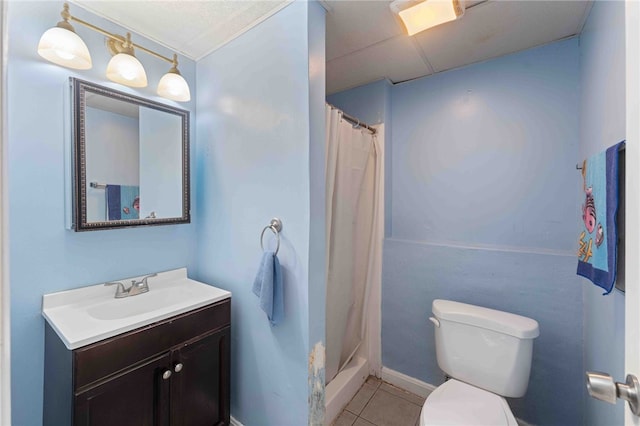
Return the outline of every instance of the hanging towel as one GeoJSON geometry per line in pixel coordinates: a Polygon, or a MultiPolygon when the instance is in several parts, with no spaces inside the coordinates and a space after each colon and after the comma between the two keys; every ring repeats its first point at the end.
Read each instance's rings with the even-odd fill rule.
{"type": "Polygon", "coordinates": [[[105,188],[107,212],[107,220],[124,220],[139,219],[139,187],[135,186],[115,185],[107,184],[105,188]]]}
{"type": "Polygon", "coordinates": [[[260,306],[265,312],[272,326],[277,325],[284,317],[282,273],[278,259],[274,252],[264,252],[258,272],[253,285],[253,293],[260,299],[260,306]]]}
{"type": "Polygon", "coordinates": [[[618,185],[618,153],[623,141],[594,156],[583,162],[582,174],[583,178],[583,188],[582,221],[578,242],[578,261],[577,274],[588,278],[596,285],[605,289],[605,295],[611,292],[615,283],[617,259],[617,237],[618,185]]]}

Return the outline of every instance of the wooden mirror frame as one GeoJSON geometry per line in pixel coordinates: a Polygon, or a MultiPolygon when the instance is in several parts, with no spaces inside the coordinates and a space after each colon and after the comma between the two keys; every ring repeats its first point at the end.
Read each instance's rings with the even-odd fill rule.
{"type": "Polygon", "coordinates": [[[70,77],[72,103],[72,156],[73,168],[72,173],[73,191],[73,217],[72,228],[76,231],[86,231],[145,226],[190,223],[190,163],[189,150],[190,144],[189,131],[190,125],[189,121],[190,115],[188,111],[177,108],[102,86],[86,81],[70,77]],[[84,125],[85,121],[86,92],[93,93],[179,116],[182,120],[182,213],[181,217],[132,219],[126,220],[87,222],[87,205],[86,140],[84,125]]]}

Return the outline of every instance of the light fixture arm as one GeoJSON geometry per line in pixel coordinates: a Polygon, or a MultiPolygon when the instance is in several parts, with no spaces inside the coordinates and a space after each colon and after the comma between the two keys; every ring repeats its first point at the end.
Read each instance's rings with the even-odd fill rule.
{"type": "Polygon", "coordinates": [[[64,3],[63,12],[62,10],[61,14],[66,24],[70,20],[86,27],[107,37],[112,40],[117,44],[123,45],[124,49],[127,50],[127,44],[146,53],[156,57],[174,65],[177,66],[177,56],[175,53],[173,60],[152,50],[144,47],[135,43],[131,42],[129,32],[127,37],[125,37],[111,33],[95,25],[89,23],[70,14],[68,3],[64,3]]]}
{"type": "MultiPolygon", "coordinates": [[[[136,48],[145,52],[146,53],[156,57],[165,61],[169,63],[174,63],[174,60],[171,59],[153,51],[149,49],[132,42],[131,45],[136,48]]],[[[174,53],[174,57],[177,57],[176,53],[175,55],[174,53]]]]}
{"type": "Polygon", "coordinates": [[[178,67],[177,54],[174,53],[172,62],[172,66],[168,72],[180,75],[180,73],[177,68],[178,67]]]}
{"type": "Polygon", "coordinates": [[[69,22],[69,20],[71,16],[69,11],[69,7],[67,3],[65,3],[62,11],[60,14],[63,19],[62,21],[58,22],[56,26],[70,31],[75,33],[75,31],[73,27],[69,22]]]}
{"type": "Polygon", "coordinates": [[[108,32],[96,26],[78,18],[72,15],[68,11],[68,4],[65,2],[64,7],[67,13],[67,19],[73,21],[82,25],[97,32],[117,41],[124,42],[125,38],[108,32]]]}

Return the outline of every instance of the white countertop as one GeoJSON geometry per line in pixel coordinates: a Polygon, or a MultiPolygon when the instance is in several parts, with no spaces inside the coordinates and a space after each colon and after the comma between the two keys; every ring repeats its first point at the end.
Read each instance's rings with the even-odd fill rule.
{"type": "MultiPolygon", "coordinates": [[[[68,349],[73,350],[122,333],[231,297],[230,292],[188,278],[186,267],[174,270],[160,273],[155,277],[148,278],[149,292],[115,300],[116,285],[108,287],[101,284],[43,295],[42,314],[64,343],[68,349]]],[[[132,277],[119,280],[128,287],[132,279],[138,280],[143,277],[132,277]]]]}

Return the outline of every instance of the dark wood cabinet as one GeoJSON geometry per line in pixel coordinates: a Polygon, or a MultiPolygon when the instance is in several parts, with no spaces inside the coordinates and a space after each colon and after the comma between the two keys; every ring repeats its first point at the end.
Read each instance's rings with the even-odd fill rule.
{"type": "Polygon", "coordinates": [[[169,387],[161,375],[170,363],[170,355],[166,354],[125,371],[120,375],[105,381],[75,396],[74,401],[74,425],[81,426],[98,426],[131,425],[148,426],[168,424],[168,417],[166,407],[169,400],[169,387]]]}
{"type": "Polygon", "coordinates": [[[220,389],[222,381],[217,378],[229,374],[229,355],[230,330],[229,328],[185,344],[173,353],[173,359],[174,373],[172,377],[170,390],[171,426],[210,425],[223,425],[229,423],[229,415],[224,399],[228,394],[220,389]],[[218,395],[218,399],[211,398],[210,395],[218,395]]]}
{"type": "Polygon", "coordinates": [[[227,299],[75,350],[68,350],[50,326],[46,323],[45,342],[45,370],[44,425],[105,426],[195,426],[228,425],[230,421],[229,405],[230,369],[230,300],[227,299]]]}

